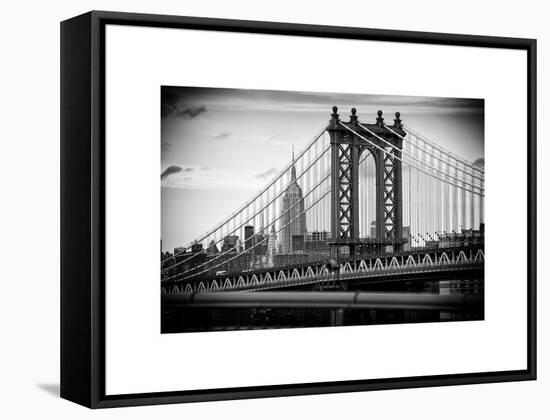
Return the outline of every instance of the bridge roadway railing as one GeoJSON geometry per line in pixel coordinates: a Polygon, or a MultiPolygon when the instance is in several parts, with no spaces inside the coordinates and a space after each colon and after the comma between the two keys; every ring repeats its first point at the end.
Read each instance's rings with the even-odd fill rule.
{"type": "MultiPolygon", "coordinates": [[[[329,259],[329,254],[321,255],[308,261],[300,262],[283,266],[279,266],[256,268],[245,270],[238,270],[225,272],[221,275],[217,274],[204,275],[203,277],[190,281],[184,278],[178,280],[168,281],[162,281],[162,287],[170,287],[176,285],[184,285],[190,282],[195,283],[202,281],[208,281],[216,280],[219,284],[219,281],[228,277],[240,276],[244,274],[248,275],[255,274],[260,275],[264,273],[282,270],[289,270],[306,268],[310,266],[318,266],[326,265],[329,259]]],[[[483,242],[467,245],[452,245],[443,248],[423,247],[416,247],[408,251],[384,252],[372,255],[366,254],[350,260],[345,258],[339,261],[343,265],[348,261],[359,261],[363,259],[369,260],[379,258],[383,259],[388,258],[422,254],[429,253],[439,253],[444,252],[451,253],[458,250],[463,250],[468,254],[472,250],[476,251],[484,248],[483,242]]]]}
{"type": "Polygon", "coordinates": [[[160,291],[165,294],[230,291],[253,291],[292,287],[310,284],[331,282],[337,280],[353,281],[358,279],[376,281],[395,281],[395,277],[400,277],[423,273],[428,273],[471,270],[483,268],[485,256],[482,247],[470,247],[468,248],[447,248],[425,249],[420,253],[417,249],[413,252],[404,252],[346,261],[342,261],[340,268],[337,272],[330,272],[325,262],[282,268],[274,268],[255,271],[227,274],[198,282],[184,284],[164,285],[160,291]]]}
{"type": "Polygon", "coordinates": [[[473,263],[469,264],[453,264],[442,266],[430,266],[406,268],[388,270],[383,268],[374,271],[324,275],[314,278],[305,278],[255,286],[247,286],[231,289],[233,291],[256,291],[277,289],[303,286],[313,284],[323,284],[341,281],[347,281],[360,280],[366,283],[372,283],[400,281],[403,276],[408,276],[416,274],[444,272],[460,272],[476,270],[483,267],[483,263],[473,263]],[[376,279],[373,281],[367,281],[370,279],[376,279]]]}

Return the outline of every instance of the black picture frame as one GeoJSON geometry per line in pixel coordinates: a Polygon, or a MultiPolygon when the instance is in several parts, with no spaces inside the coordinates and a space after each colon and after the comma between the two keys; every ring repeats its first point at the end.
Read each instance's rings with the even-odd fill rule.
{"type": "Polygon", "coordinates": [[[95,11],[61,22],[61,397],[91,408],[97,408],[313,394],[530,380],[536,379],[536,40],[512,38],[296,24],[95,11]],[[523,370],[378,379],[278,385],[117,395],[106,395],[105,390],[105,80],[105,28],[107,24],[209,30],[248,33],[367,40],[525,50],[527,54],[527,68],[528,210],[527,323],[527,369],[523,370]]]}

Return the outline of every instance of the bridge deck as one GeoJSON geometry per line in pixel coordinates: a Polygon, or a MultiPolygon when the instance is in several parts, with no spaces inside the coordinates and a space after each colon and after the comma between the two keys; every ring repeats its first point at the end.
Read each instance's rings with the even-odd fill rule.
{"type": "Polygon", "coordinates": [[[229,290],[234,291],[255,291],[294,287],[338,281],[354,281],[367,282],[405,280],[409,277],[425,273],[456,273],[478,270],[482,270],[484,266],[484,256],[483,249],[478,247],[470,248],[442,248],[419,251],[397,253],[362,259],[345,261],[335,271],[330,271],[324,261],[281,268],[274,268],[228,274],[190,283],[179,283],[162,285],[162,292],[167,294],[176,293],[186,293],[229,290]]]}
{"type": "MultiPolygon", "coordinates": [[[[396,258],[412,256],[424,255],[427,253],[435,254],[448,253],[463,251],[467,253],[471,251],[476,251],[484,248],[483,244],[469,246],[437,248],[415,248],[407,251],[391,252],[386,252],[369,255],[364,255],[353,258],[342,258],[337,261],[338,264],[343,265],[347,262],[366,260],[373,260],[378,258],[383,259],[396,257],[396,258]]],[[[327,264],[330,256],[321,256],[317,259],[313,259],[310,261],[301,263],[261,268],[256,268],[247,270],[229,271],[219,275],[207,275],[203,276],[199,279],[193,279],[193,281],[214,280],[243,275],[260,275],[264,273],[283,270],[290,270],[306,268],[310,266],[321,265],[327,264]]],[[[172,285],[185,283],[186,278],[168,282],[165,285],[172,285]]]]}
{"type": "Polygon", "coordinates": [[[399,281],[407,281],[404,277],[416,274],[456,272],[462,272],[479,270],[483,269],[483,263],[474,263],[470,264],[458,264],[442,266],[431,266],[396,269],[389,271],[383,271],[347,273],[337,275],[331,274],[328,275],[302,279],[293,281],[279,282],[275,284],[268,284],[266,285],[238,287],[231,289],[235,291],[257,291],[296,287],[312,284],[319,284],[328,283],[336,281],[348,281],[359,280],[363,283],[373,283],[380,282],[382,278],[384,282],[399,281]]]}

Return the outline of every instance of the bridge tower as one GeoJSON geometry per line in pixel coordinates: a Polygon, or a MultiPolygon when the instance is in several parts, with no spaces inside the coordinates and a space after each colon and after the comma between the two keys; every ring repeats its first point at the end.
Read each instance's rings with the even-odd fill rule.
{"type": "MultiPolygon", "coordinates": [[[[332,174],[331,183],[331,258],[338,258],[340,247],[348,247],[351,256],[366,250],[380,250],[389,245],[395,250],[400,250],[404,241],[402,219],[402,167],[400,159],[403,140],[384,127],[383,111],[378,111],[375,124],[360,124],[356,112],[356,108],[352,108],[349,122],[340,121],[338,109],[335,105],[327,130],[330,136],[332,174]],[[376,174],[375,179],[376,239],[365,240],[359,237],[359,165],[361,154],[368,151],[374,156],[376,174]],[[382,138],[385,142],[376,137],[382,138]]],[[[391,129],[404,137],[407,133],[403,130],[399,112],[396,112],[394,122],[391,129]]]]}

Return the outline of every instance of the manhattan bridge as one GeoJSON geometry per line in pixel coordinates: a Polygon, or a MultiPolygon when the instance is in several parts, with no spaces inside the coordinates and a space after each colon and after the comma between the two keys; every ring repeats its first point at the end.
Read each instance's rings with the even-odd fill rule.
{"type": "MultiPolygon", "coordinates": [[[[222,317],[232,317],[241,324],[262,308],[267,308],[271,318],[276,318],[275,308],[284,308],[303,315],[276,324],[289,323],[310,326],[305,318],[317,319],[313,325],[350,325],[375,322],[376,312],[398,310],[406,314],[397,319],[386,313],[388,322],[454,319],[483,319],[484,241],[484,167],[480,161],[469,162],[427,138],[404,123],[398,111],[390,124],[386,123],[381,110],[372,123],[361,122],[354,107],[347,122],[343,120],[334,105],[329,121],[301,152],[262,189],[232,214],[187,246],[161,256],[161,295],[164,308],[172,308],[167,313],[179,313],[174,308],[209,310],[213,308],[239,308],[240,316],[222,310],[222,317]],[[326,311],[328,322],[320,321],[326,311]]],[[[209,322],[217,323],[210,312],[209,322]]]]}

